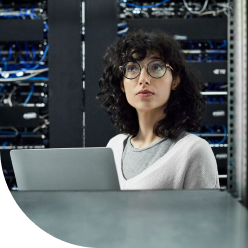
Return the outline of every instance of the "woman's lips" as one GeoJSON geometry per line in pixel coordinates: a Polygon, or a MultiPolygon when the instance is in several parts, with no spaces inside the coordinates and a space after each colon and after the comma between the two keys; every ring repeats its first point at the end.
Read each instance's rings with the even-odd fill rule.
{"type": "Polygon", "coordinates": [[[149,97],[153,95],[153,93],[149,92],[151,93],[138,93],[137,96],[140,97],[149,97]]]}

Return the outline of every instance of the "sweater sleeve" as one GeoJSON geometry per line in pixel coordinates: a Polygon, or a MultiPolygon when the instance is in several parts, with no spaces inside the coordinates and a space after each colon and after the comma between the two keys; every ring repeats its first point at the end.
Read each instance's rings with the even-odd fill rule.
{"type": "Polygon", "coordinates": [[[215,157],[212,150],[207,141],[200,138],[189,149],[187,165],[187,170],[185,176],[183,188],[186,189],[216,189],[220,188],[218,174],[217,165],[215,157]]]}
{"type": "Polygon", "coordinates": [[[107,147],[109,147],[113,149],[114,147],[115,149],[117,145],[118,146],[122,141],[123,143],[123,141],[126,136],[127,135],[121,134],[119,134],[110,139],[106,146],[107,147]]]}
{"type": "Polygon", "coordinates": [[[107,144],[106,147],[112,148],[110,147],[112,147],[113,139],[110,139],[107,144]]]}

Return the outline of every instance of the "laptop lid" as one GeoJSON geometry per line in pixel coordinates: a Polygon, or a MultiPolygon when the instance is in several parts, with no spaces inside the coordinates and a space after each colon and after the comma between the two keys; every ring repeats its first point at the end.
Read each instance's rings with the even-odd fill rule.
{"type": "Polygon", "coordinates": [[[102,148],[58,148],[11,150],[10,154],[17,183],[18,190],[120,190],[116,168],[112,148],[100,147],[102,148]]]}

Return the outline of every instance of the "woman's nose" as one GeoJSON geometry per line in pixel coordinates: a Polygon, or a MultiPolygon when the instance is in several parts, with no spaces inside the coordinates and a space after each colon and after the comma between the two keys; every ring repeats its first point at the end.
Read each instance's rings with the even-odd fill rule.
{"type": "Polygon", "coordinates": [[[139,84],[150,84],[150,75],[148,73],[146,68],[142,68],[139,76],[139,84]]]}

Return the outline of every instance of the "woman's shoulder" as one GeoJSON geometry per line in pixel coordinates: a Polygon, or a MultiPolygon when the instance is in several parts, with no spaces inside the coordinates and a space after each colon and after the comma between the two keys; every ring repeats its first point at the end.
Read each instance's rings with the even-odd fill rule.
{"type": "Polygon", "coordinates": [[[200,137],[195,134],[189,133],[186,134],[188,135],[184,135],[184,137],[179,140],[178,141],[175,145],[175,148],[181,149],[182,146],[185,152],[188,152],[193,153],[197,153],[201,151],[203,152],[206,151],[212,151],[212,150],[208,142],[204,139],[200,137]]]}
{"type": "Polygon", "coordinates": [[[181,153],[180,154],[179,159],[181,159],[185,162],[187,167],[192,171],[200,171],[199,173],[203,173],[201,171],[210,171],[214,173],[215,175],[217,172],[217,165],[214,153],[209,143],[204,139],[200,137],[195,134],[190,133],[180,140],[179,141],[180,145],[178,145],[174,152],[175,153],[176,151],[181,153]]]}
{"type": "Polygon", "coordinates": [[[204,146],[209,146],[209,143],[204,139],[195,134],[191,133],[186,133],[188,134],[181,139],[189,144],[195,145],[196,144],[200,144],[204,146]]]}
{"type": "Polygon", "coordinates": [[[204,139],[194,134],[190,133],[188,135],[184,137],[185,141],[184,146],[185,150],[191,154],[197,157],[199,156],[202,157],[208,157],[213,155],[213,152],[211,147],[209,143],[204,139]]]}
{"type": "Polygon", "coordinates": [[[123,144],[123,141],[130,135],[124,134],[119,134],[110,139],[107,145],[107,147],[116,146],[121,143],[123,144]]]}

